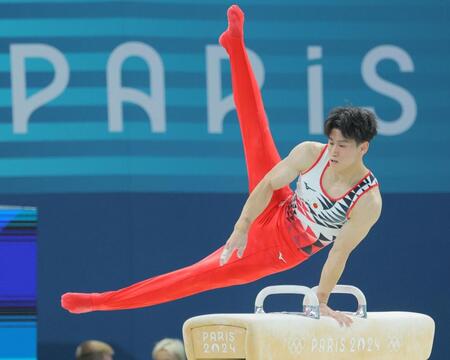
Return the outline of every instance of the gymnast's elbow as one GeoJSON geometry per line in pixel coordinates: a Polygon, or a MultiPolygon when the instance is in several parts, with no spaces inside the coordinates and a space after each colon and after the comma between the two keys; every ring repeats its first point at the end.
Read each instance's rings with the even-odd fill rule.
{"type": "Polygon", "coordinates": [[[262,188],[265,192],[269,192],[271,193],[275,191],[276,190],[275,186],[276,186],[273,180],[273,176],[269,173],[262,179],[258,186],[262,188]]]}
{"type": "Polygon", "coordinates": [[[332,247],[328,254],[328,257],[335,260],[335,261],[345,263],[349,257],[353,250],[353,248],[348,248],[350,247],[343,246],[335,242],[332,247]]]}
{"type": "Polygon", "coordinates": [[[288,185],[298,176],[298,172],[291,165],[288,160],[289,159],[284,159],[271,170],[262,180],[267,182],[266,186],[270,188],[271,191],[275,191],[288,185]]]}

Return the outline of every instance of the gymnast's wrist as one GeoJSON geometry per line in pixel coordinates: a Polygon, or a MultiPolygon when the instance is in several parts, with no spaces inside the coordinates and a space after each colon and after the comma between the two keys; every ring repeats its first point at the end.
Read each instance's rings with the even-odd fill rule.
{"type": "Polygon", "coordinates": [[[329,297],[330,296],[322,293],[317,293],[317,296],[319,301],[319,305],[323,304],[326,305],[327,305],[329,297]]]}
{"type": "Polygon", "coordinates": [[[234,230],[237,232],[245,234],[248,232],[250,224],[250,222],[248,219],[244,218],[240,218],[236,223],[234,227],[234,230]]]}

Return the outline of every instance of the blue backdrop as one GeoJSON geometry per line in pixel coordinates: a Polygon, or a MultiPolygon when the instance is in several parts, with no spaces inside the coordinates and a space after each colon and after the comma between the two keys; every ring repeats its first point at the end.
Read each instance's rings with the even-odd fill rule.
{"type": "MultiPolygon", "coordinates": [[[[201,313],[251,311],[255,293],[266,284],[293,283],[316,285],[327,250],[295,269],[245,286],[219,290],[147,309],[73,316],[59,309],[59,296],[67,290],[98,291],[114,289],[192,263],[220,246],[226,239],[245,201],[246,173],[236,115],[229,102],[230,88],[228,64],[216,40],[226,26],[227,1],[139,0],[129,1],[0,0],[0,192],[4,203],[38,206],[40,214],[38,280],[39,358],[71,357],[78,342],[92,337],[112,342],[123,359],[148,359],[153,342],[164,336],[181,336],[181,325],[187,317],[201,313]]],[[[372,107],[380,119],[380,134],[373,142],[366,162],[380,182],[384,201],[382,218],[351,259],[342,281],[360,286],[367,294],[370,310],[408,310],[429,313],[436,321],[436,339],[432,359],[445,359],[450,350],[445,340],[449,334],[448,286],[449,268],[446,262],[450,188],[449,151],[444,141],[448,135],[450,35],[450,4],[440,1],[380,1],[364,4],[357,0],[254,1],[239,2],[246,13],[246,43],[258,74],[271,127],[282,157],[299,142],[308,139],[327,141],[319,134],[322,121],[331,107],[344,104],[372,107]]]]}

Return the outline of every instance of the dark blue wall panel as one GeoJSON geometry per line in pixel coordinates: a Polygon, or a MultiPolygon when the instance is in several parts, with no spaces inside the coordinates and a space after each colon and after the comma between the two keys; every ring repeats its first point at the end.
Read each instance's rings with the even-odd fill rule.
{"type": "MultiPolygon", "coordinates": [[[[71,315],[59,307],[59,296],[66,291],[102,291],[115,289],[163,272],[170,271],[197,261],[224,243],[245,199],[245,195],[221,194],[128,194],[78,195],[59,195],[7,196],[3,199],[10,203],[26,202],[40,208],[39,243],[39,278],[38,291],[39,359],[69,358],[79,342],[88,338],[98,338],[112,343],[117,350],[120,359],[146,359],[154,342],[165,336],[181,337],[181,327],[185,319],[198,314],[225,312],[252,312],[255,295],[264,286],[275,284],[293,284],[316,285],[328,250],[324,250],[296,268],[247,285],[216,290],[154,307],[134,310],[71,315]]],[[[386,194],[384,198],[384,207],[381,219],[370,234],[351,256],[341,282],[356,285],[364,291],[371,311],[398,310],[421,312],[431,315],[436,320],[436,336],[432,359],[445,360],[450,350],[447,340],[450,332],[448,301],[450,294],[447,284],[450,273],[448,262],[450,247],[447,237],[449,212],[444,205],[450,202],[450,194],[386,194]]],[[[296,310],[298,298],[269,301],[269,310],[296,310]]],[[[350,309],[354,306],[354,300],[337,297],[335,305],[350,309]]]]}

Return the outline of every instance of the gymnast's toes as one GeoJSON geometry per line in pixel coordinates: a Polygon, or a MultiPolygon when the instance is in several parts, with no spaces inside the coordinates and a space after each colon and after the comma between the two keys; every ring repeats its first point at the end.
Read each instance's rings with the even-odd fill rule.
{"type": "Polygon", "coordinates": [[[244,35],[243,34],[244,12],[236,5],[232,5],[228,10],[227,12],[228,22],[228,32],[229,30],[231,36],[236,37],[241,37],[244,35]]]}
{"type": "Polygon", "coordinates": [[[65,293],[61,298],[61,306],[65,309],[72,313],[77,314],[89,312],[93,311],[93,307],[92,298],[91,294],[77,293],[65,293]]]}

